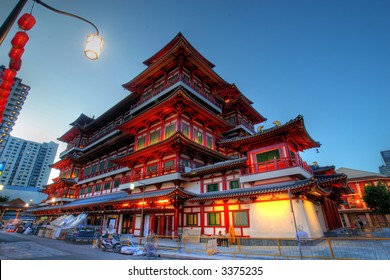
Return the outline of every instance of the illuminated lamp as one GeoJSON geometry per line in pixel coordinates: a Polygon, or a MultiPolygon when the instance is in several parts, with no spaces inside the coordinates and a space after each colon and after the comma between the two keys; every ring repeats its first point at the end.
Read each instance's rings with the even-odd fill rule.
{"type": "Polygon", "coordinates": [[[9,67],[11,70],[18,71],[21,69],[22,62],[21,59],[11,59],[9,65],[9,67]]]}
{"type": "Polygon", "coordinates": [[[5,69],[3,72],[2,79],[5,80],[9,81],[13,81],[16,76],[16,71],[9,69],[5,69]]]}
{"type": "Polygon", "coordinates": [[[104,45],[104,41],[103,38],[96,34],[91,34],[87,36],[87,38],[84,53],[86,57],[92,60],[97,60],[99,57],[101,52],[104,45]]]}
{"type": "Polygon", "coordinates": [[[167,199],[163,199],[165,200],[158,200],[157,203],[167,203],[170,201],[167,199]]]}
{"type": "Polygon", "coordinates": [[[13,47],[24,48],[29,39],[29,37],[26,32],[20,31],[18,32],[17,32],[11,41],[11,43],[13,47]]]}
{"type": "Polygon", "coordinates": [[[12,59],[19,59],[20,61],[22,54],[23,56],[24,50],[24,48],[12,47],[9,53],[9,57],[12,59]]]}
{"type": "Polygon", "coordinates": [[[30,14],[26,13],[19,18],[18,23],[19,27],[23,30],[29,30],[35,25],[36,21],[34,17],[30,14]]]}
{"type": "Polygon", "coordinates": [[[129,206],[129,203],[125,203],[120,206],[125,207],[129,206]]]}

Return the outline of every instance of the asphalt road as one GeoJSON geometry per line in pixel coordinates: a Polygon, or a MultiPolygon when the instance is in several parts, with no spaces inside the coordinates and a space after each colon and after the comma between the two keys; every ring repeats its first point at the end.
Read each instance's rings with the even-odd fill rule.
{"type": "Polygon", "coordinates": [[[158,258],[152,258],[144,256],[136,256],[120,254],[109,251],[105,252],[100,249],[92,248],[92,244],[75,243],[62,240],[56,240],[34,235],[27,235],[16,233],[8,233],[3,228],[0,232],[0,260],[146,260],[151,259],[155,260],[158,258]]]}

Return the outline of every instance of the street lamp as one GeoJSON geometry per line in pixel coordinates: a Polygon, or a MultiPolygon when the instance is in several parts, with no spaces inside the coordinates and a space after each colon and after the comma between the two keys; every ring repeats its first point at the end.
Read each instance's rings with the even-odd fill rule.
{"type": "Polygon", "coordinates": [[[32,0],[35,2],[50,10],[60,14],[76,18],[85,22],[86,22],[92,26],[93,26],[96,31],[96,34],[91,34],[87,36],[86,47],[85,45],[84,53],[87,58],[92,60],[96,60],[98,59],[104,45],[104,41],[102,37],[100,36],[99,35],[99,31],[95,24],[79,16],[66,12],[56,9],[48,5],[40,0],[32,0]]]}
{"type": "MultiPolygon", "coordinates": [[[[95,34],[88,35],[84,52],[85,56],[89,59],[94,60],[98,59],[102,50],[104,43],[103,38],[99,35],[99,31],[97,27],[91,22],[79,16],[56,9],[48,5],[40,0],[32,0],[36,3],[39,4],[48,9],[57,13],[79,19],[93,26],[97,33],[95,34]]],[[[19,14],[23,8],[27,1],[28,0],[19,0],[17,4],[0,28],[0,45],[1,45],[12,26],[19,14]]]]}
{"type": "MultiPolygon", "coordinates": [[[[146,186],[145,183],[139,181],[137,182],[143,185],[142,194],[142,202],[141,214],[140,233],[140,237],[139,244],[141,244],[141,239],[143,235],[143,231],[144,227],[143,225],[144,207],[145,187],[146,186]]],[[[135,186],[134,182],[130,183],[130,189],[133,190],[134,190],[135,186]]]]}

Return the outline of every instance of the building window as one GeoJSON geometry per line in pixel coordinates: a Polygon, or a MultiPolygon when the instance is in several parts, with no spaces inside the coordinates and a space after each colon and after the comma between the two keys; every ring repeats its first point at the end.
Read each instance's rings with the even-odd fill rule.
{"type": "Polygon", "coordinates": [[[169,160],[163,163],[163,165],[164,171],[168,171],[173,169],[175,161],[173,160],[169,160]]]}
{"type": "Polygon", "coordinates": [[[219,226],[220,224],[220,213],[208,213],[208,225],[211,226],[219,226]]]}
{"type": "Polygon", "coordinates": [[[175,131],[175,124],[171,124],[171,125],[165,127],[165,139],[166,139],[173,135],[175,131]]]}
{"type": "Polygon", "coordinates": [[[88,187],[87,192],[88,193],[92,193],[92,187],[88,187]]]}
{"type": "Polygon", "coordinates": [[[138,137],[137,146],[137,150],[141,149],[145,147],[145,137],[140,137],[139,139],[138,137]]]}
{"type": "Polygon", "coordinates": [[[157,171],[157,164],[153,165],[151,165],[147,167],[147,174],[155,174],[157,171]]]}
{"type": "Polygon", "coordinates": [[[101,186],[99,183],[97,186],[96,184],[95,191],[96,192],[101,190],[101,186]]]}
{"type": "Polygon", "coordinates": [[[202,145],[203,141],[203,133],[200,131],[196,129],[194,130],[195,134],[194,132],[195,139],[194,137],[195,142],[197,142],[197,143],[202,145]]]}
{"type": "Polygon", "coordinates": [[[119,187],[120,183],[120,180],[116,180],[115,182],[114,180],[114,188],[115,188],[119,187]]]}
{"type": "Polygon", "coordinates": [[[273,150],[262,153],[256,154],[256,158],[258,163],[265,162],[270,160],[274,160],[274,158],[280,158],[279,150],[277,149],[275,150],[273,150]]]}
{"type": "Polygon", "coordinates": [[[213,148],[213,140],[212,136],[207,135],[207,147],[211,149],[213,148]]]}
{"type": "Polygon", "coordinates": [[[104,185],[104,190],[106,190],[110,189],[110,182],[106,182],[104,185]]]}
{"type": "Polygon", "coordinates": [[[80,190],[80,195],[83,195],[85,191],[84,187],[83,189],[80,190]]]}
{"type": "Polygon", "coordinates": [[[85,170],[84,175],[87,176],[90,174],[90,167],[89,167],[85,168],[85,170]]]}
{"type": "Polygon", "coordinates": [[[94,174],[97,170],[97,166],[99,165],[96,164],[92,166],[92,169],[91,174],[94,174]]]}
{"type": "Polygon", "coordinates": [[[189,133],[190,129],[190,126],[188,124],[184,123],[182,123],[182,131],[183,135],[189,138],[190,137],[189,133]]]}
{"type": "Polygon", "coordinates": [[[218,191],[218,183],[213,183],[215,184],[208,184],[207,187],[207,192],[213,192],[218,191]]]}
{"type": "Polygon", "coordinates": [[[199,215],[195,214],[187,214],[186,217],[186,225],[189,226],[197,226],[197,216],[199,215]]]}
{"type": "Polygon", "coordinates": [[[152,145],[158,142],[159,141],[160,131],[158,130],[159,131],[152,132],[150,135],[150,145],[152,145]]]}
{"type": "Polygon", "coordinates": [[[236,226],[249,226],[249,218],[248,211],[235,211],[237,212],[233,212],[233,225],[236,226]]]}
{"type": "Polygon", "coordinates": [[[239,181],[237,180],[233,180],[235,181],[230,181],[230,189],[235,189],[239,188],[239,181]]]}
{"type": "Polygon", "coordinates": [[[101,171],[105,169],[105,163],[107,162],[103,161],[101,163],[100,161],[99,167],[99,171],[101,171]]]}

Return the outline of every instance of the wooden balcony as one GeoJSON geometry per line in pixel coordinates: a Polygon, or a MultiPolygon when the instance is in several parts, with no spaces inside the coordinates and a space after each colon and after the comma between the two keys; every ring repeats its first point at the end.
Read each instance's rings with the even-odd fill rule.
{"type": "Polygon", "coordinates": [[[280,177],[294,175],[300,175],[305,178],[309,178],[313,175],[312,171],[309,165],[298,156],[293,157],[279,158],[272,160],[264,162],[254,164],[250,165],[242,170],[242,176],[240,179],[241,183],[250,182],[280,177]]]}
{"type": "Polygon", "coordinates": [[[152,180],[155,182],[162,181],[160,182],[167,181],[161,176],[165,176],[170,174],[179,173],[184,173],[184,166],[179,165],[179,166],[175,165],[174,166],[168,167],[159,168],[159,169],[147,172],[138,172],[132,171],[129,176],[124,176],[126,177],[121,178],[120,185],[125,184],[133,182],[142,181],[145,183],[147,182],[145,180],[156,178],[156,180],[152,180]],[[162,177],[160,181],[158,177],[162,177]]]}

